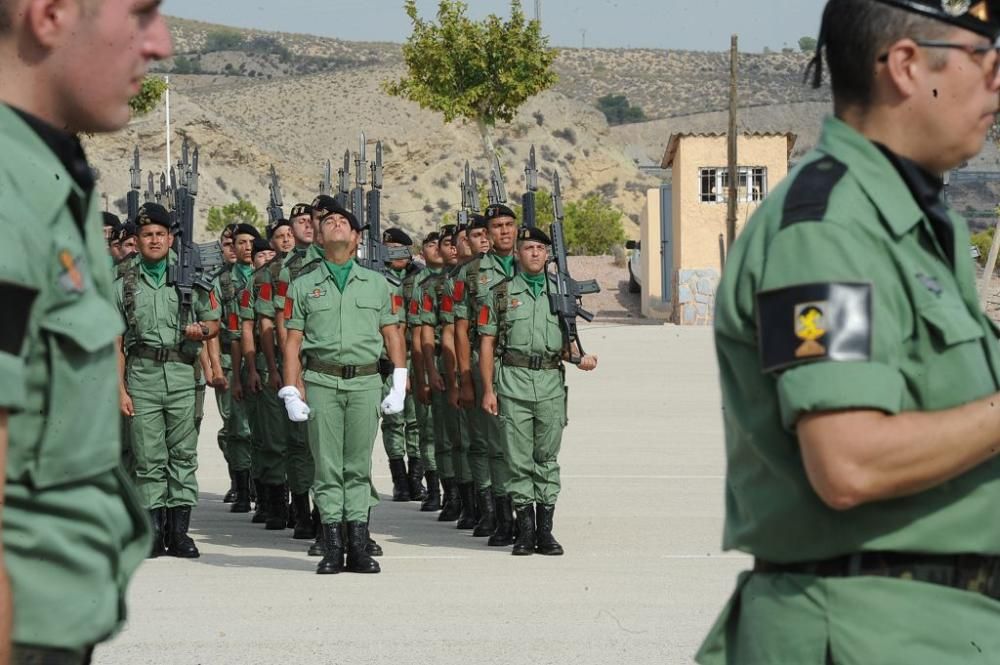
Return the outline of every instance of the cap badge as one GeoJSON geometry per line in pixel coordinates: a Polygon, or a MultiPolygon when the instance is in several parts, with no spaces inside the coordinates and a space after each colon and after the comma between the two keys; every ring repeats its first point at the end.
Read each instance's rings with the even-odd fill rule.
{"type": "Polygon", "coordinates": [[[941,0],[941,7],[944,12],[950,16],[955,17],[961,16],[967,13],[971,5],[971,0],[941,0]]]}

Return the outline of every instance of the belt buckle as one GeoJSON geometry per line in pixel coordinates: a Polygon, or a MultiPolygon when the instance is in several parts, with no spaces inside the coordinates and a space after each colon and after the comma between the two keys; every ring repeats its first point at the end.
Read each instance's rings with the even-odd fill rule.
{"type": "Polygon", "coordinates": [[[357,366],[345,366],[342,368],[341,377],[344,379],[352,379],[356,377],[357,373],[357,366]]]}
{"type": "Polygon", "coordinates": [[[529,369],[534,370],[541,370],[543,361],[542,357],[538,355],[529,357],[529,369]]]}
{"type": "Polygon", "coordinates": [[[166,363],[168,359],[169,355],[169,350],[165,348],[158,348],[155,352],[155,360],[161,363],[166,363]]]}

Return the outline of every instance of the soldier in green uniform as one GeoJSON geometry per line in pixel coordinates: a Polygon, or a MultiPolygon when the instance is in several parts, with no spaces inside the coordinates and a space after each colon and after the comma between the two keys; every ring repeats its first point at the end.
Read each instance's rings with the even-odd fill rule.
{"type": "MultiPolygon", "coordinates": [[[[236,475],[229,457],[228,446],[231,437],[230,428],[233,423],[232,397],[230,389],[232,378],[231,355],[229,351],[230,337],[230,329],[237,326],[238,316],[234,317],[232,308],[236,306],[237,298],[232,278],[232,268],[237,259],[234,247],[233,232],[235,225],[225,227],[219,241],[223,258],[223,265],[214,281],[216,297],[222,308],[222,324],[220,334],[206,344],[213,362],[221,370],[212,381],[217,407],[222,425],[217,433],[217,443],[226,460],[228,473],[230,478],[230,487],[223,499],[225,503],[233,503],[237,497],[236,475]],[[226,343],[224,352],[222,345],[222,340],[226,343]]],[[[245,437],[249,438],[249,432],[244,432],[245,437]]]]}
{"type": "Polygon", "coordinates": [[[819,143],[765,200],[732,247],[717,294],[715,340],[720,371],[727,452],[725,547],[754,555],[753,571],[740,574],[735,593],[697,654],[700,663],[891,663],[924,664],[992,662],[1000,651],[1000,531],[993,527],[1000,498],[1000,394],[1000,352],[996,328],[980,309],[966,223],[942,199],[942,175],[980,152],[997,110],[1000,75],[998,2],[831,0],[826,6],[816,59],[817,77],[824,53],[832,79],[835,116],[825,120],[819,143]]]}
{"type": "Polygon", "coordinates": [[[431,403],[431,391],[426,369],[425,354],[434,354],[433,345],[425,349],[422,316],[424,298],[422,283],[441,269],[441,257],[438,243],[440,234],[436,231],[428,234],[423,240],[421,254],[424,260],[424,268],[413,277],[410,300],[407,306],[407,331],[411,337],[410,348],[414,372],[411,378],[420,443],[420,454],[425,470],[425,478],[427,485],[427,495],[421,504],[421,512],[435,512],[441,509],[441,489],[437,468],[433,409],[431,403]]]}
{"type": "MultiPolygon", "coordinates": [[[[388,458],[393,485],[393,501],[423,501],[427,496],[422,484],[423,468],[420,455],[419,436],[414,396],[408,391],[403,413],[383,417],[381,428],[384,447],[388,458]],[[407,469],[407,457],[410,463],[407,469]]],[[[411,299],[414,280],[422,268],[410,259],[400,259],[390,262],[389,267],[399,283],[398,287],[390,284],[393,300],[393,312],[398,314],[400,327],[403,331],[408,350],[412,347],[412,340],[406,325],[407,291],[411,299]]],[[[412,238],[401,229],[391,228],[384,231],[382,241],[386,247],[413,247],[412,238]]],[[[385,397],[392,388],[388,379],[384,386],[385,397]]],[[[408,368],[412,377],[412,359],[408,351],[408,368]]]]}
{"type": "Polygon", "coordinates": [[[291,285],[287,298],[292,315],[284,321],[289,334],[284,351],[285,386],[280,392],[290,419],[299,422],[308,419],[308,438],[316,467],[313,491],[322,522],[324,556],[317,568],[318,574],[335,574],[344,570],[345,545],[341,535],[342,524],[346,524],[347,571],[373,574],[381,571],[378,564],[368,553],[368,516],[371,503],[371,455],[377,431],[379,410],[390,416],[404,410],[407,375],[403,337],[398,327],[398,315],[392,314],[392,300],[386,280],[378,273],[363,268],[355,262],[361,227],[355,216],[335,203],[321,219],[319,238],[325,247],[324,267],[303,275],[291,285]],[[393,364],[393,389],[383,401],[378,363],[383,346],[393,364]]]}
{"type": "Polygon", "coordinates": [[[120,254],[120,234],[122,224],[119,217],[108,211],[102,212],[102,227],[107,248],[113,262],[119,258],[120,254]]]}
{"type": "Polygon", "coordinates": [[[121,441],[117,407],[116,337],[122,331],[113,304],[113,285],[93,175],[76,134],[116,131],[129,121],[128,101],[149,61],[171,56],[168,29],[154,4],[143,11],[143,21],[135,20],[133,5],[106,2],[82,12],[75,3],[56,13],[28,0],[11,0],[0,4],[0,218],[5,240],[0,246],[0,298],[4,307],[0,342],[0,663],[56,662],[71,665],[89,663],[94,646],[114,634],[125,619],[127,585],[150,546],[148,520],[130,482],[119,469],[121,441]]]}
{"type": "Polygon", "coordinates": [[[251,283],[253,270],[252,261],[253,242],[261,236],[256,228],[248,224],[232,224],[231,232],[236,260],[232,266],[219,280],[228,283],[226,298],[223,302],[227,325],[221,342],[223,353],[229,355],[231,368],[230,385],[231,400],[230,405],[229,439],[227,446],[229,463],[236,481],[236,496],[230,510],[234,513],[246,513],[251,511],[251,493],[259,503],[262,498],[251,483],[253,469],[253,455],[258,446],[255,439],[259,432],[254,432],[251,416],[252,395],[248,404],[245,382],[247,369],[243,360],[239,311],[244,292],[251,283]]]}
{"type": "MultiPolygon", "coordinates": [[[[484,387],[483,410],[492,417],[499,417],[510,474],[507,490],[514,504],[517,522],[517,537],[512,551],[513,555],[563,555],[563,549],[552,534],[555,505],[561,488],[558,459],[563,430],[567,423],[567,397],[562,359],[573,350],[565,348],[563,332],[549,302],[546,264],[551,241],[541,229],[524,227],[518,233],[519,272],[495,286],[480,311],[481,368],[484,387]]],[[[578,364],[579,370],[590,371],[597,367],[597,356],[583,355],[578,364]]]]}
{"type": "Polygon", "coordinates": [[[173,239],[169,212],[157,203],[147,203],[140,210],[137,221],[140,258],[116,284],[116,304],[126,327],[122,340],[120,403],[122,414],[128,417],[137,488],[144,507],[149,510],[154,529],[153,557],[166,552],[178,557],[193,558],[200,554],[187,533],[192,508],[197,502],[197,433],[195,427],[195,381],[201,342],[218,334],[220,311],[214,292],[196,290],[190,324],[183,321],[178,290],[168,280],[168,256],[173,239]]]}
{"type": "Polygon", "coordinates": [[[492,536],[496,528],[496,500],[493,491],[489,460],[488,430],[487,415],[480,409],[483,393],[476,344],[474,323],[478,312],[473,310],[470,323],[469,302],[476,300],[472,290],[477,287],[482,260],[491,249],[486,219],[483,215],[473,214],[465,234],[471,258],[463,264],[452,280],[451,288],[445,292],[451,297],[454,310],[454,326],[456,365],[457,376],[448,399],[454,406],[463,408],[467,426],[468,446],[467,455],[472,480],[476,494],[476,503],[480,518],[473,531],[475,537],[492,536]]]}

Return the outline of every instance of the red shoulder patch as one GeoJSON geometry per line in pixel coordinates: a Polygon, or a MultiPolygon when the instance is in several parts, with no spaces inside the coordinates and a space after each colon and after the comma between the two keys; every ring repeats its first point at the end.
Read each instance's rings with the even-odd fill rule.
{"type": "Polygon", "coordinates": [[[230,313],[228,319],[228,327],[229,331],[234,332],[238,331],[240,328],[239,316],[235,313],[230,313]]]}
{"type": "Polygon", "coordinates": [[[250,294],[249,290],[245,289],[241,291],[240,300],[240,306],[245,308],[249,306],[250,302],[250,294]]]}
{"type": "Polygon", "coordinates": [[[395,314],[403,307],[403,299],[402,295],[393,295],[392,302],[392,313],[395,314]]]}
{"type": "Polygon", "coordinates": [[[419,312],[419,305],[416,300],[412,300],[410,304],[409,311],[410,315],[417,315],[419,312]]]}
{"type": "Polygon", "coordinates": [[[282,297],[286,296],[288,291],[289,285],[288,283],[283,281],[279,281],[277,287],[277,292],[278,296],[282,297]]]}
{"type": "Polygon", "coordinates": [[[425,293],[423,299],[423,312],[429,312],[433,310],[433,301],[430,295],[425,293]]]}
{"type": "Polygon", "coordinates": [[[265,283],[260,286],[258,295],[261,300],[266,302],[270,302],[272,298],[272,285],[269,283],[265,283]]]}
{"type": "Polygon", "coordinates": [[[463,300],[465,292],[465,281],[459,280],[454,282],[453,293],[454,298],[455,302],[463,300]]]}
{"type": "Polygon", "coordinates": [[[489,320],[489,310],[488,305],[483,305],[481,308],[479,313],[478,324],[482,326],[488,324],[489,320]]]}
{"type": "Polygon", "coordinates": [[[211,309],[215,309],[219,306],[215,295],[214,290],[208,292],[209,297],[209,301],[211,309]]]}
{"type": "Polygon", "coordinates": [[[290,298],[286,298],[284,310],[283,312],[285,319],[291,318],[293,310],[293,306],[294,302],[292,298],[288,297],[290,298]]]}
{"type": "Polygon", "coordinates": [[[441,310],[446,313],[452,313],[454,308],[454,300],[451,296],[445,295],[442,298],[441,306],[441,310]]]}

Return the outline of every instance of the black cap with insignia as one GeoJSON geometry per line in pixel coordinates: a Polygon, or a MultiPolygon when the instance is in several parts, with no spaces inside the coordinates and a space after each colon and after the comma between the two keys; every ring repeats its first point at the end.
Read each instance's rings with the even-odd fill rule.
{"type": "Polygon", "coordinates": [[[533,241],[541,243],[548,246],[552,244],[551,240],[547,234],[539,228],[523,226],[519,228],[517,237],[518,241],[533,241]]]}
{"type": "Polygon", "coordinates": [[[278,228],[283,227],[291,227],[291,222],[286,219],[280,219],[273,224],[274,225],[269,225],[266,230],[266,236],[269,241],[274,235],[278,228]]]}
{"type": "Polygon", "coordinates": [[[509,217],[516,220],[517,217],[513,210],[504,204],[493,204],[486,208],[486,212],[485,215],[487,223],[488,222],[501,217],[509,217]]]}
{"type": "Polygon", "coordinates": [[[313,211],[313,206],[309,204],[299,203],[292,207],[289,217],[290,220],[302,215],[311,215],[313,211]]]}
{"type": "Polygon", "coordinates": [[[110,212],[106,211],[102,213],[103,219],[103,226],[111,227],[117,229],[121,226],[121,222],[119,217],[110,212]]]}
{"type": "Polygon", "coordinates": [[[273,251],[273,248],[267,240],[258,237],[254,239],[251,255],[252,257],[256,256],[259,252],[264,251],[273,251]]]}
{"type": "Polygon", "coordinates": [[[390,228],[383,231],[382,242],[385,243],[397,243],[404,246],[413,246],[413,239],[401,229],[397,228],[390,228]]]}
{"type": "Polygon", "coordinates": [[[321,206],[313,206],[323,211],[320,220],[321,223],[332,215],[339,215],[347,219],[352,229],[360,232],[362,229],[360,223],[353,213],[352,213],[331,198],[332,204],[328,202],[321,206]]]}
{"type": "Polygon", "coordinates": [[[139,209],[135,223],[137,228],[152,224],[160,225],[170,230],[172,227],[172,222],[170,214],[164,206],[154,203],[146,203],[139,209]]]}
{"type": "Polygon", "coordinates": [[[239,235],[250,235],[256,239],[261,238],[259,230],[251,224],[245,223],[230,224],[231,233],[234,239],[239,235]]]}
{"type": "Polygon", "coordinates": [[[425,245],[438,242],[440,238],[440,234],[435,231],[429,233],[423,240],[422,244],[425,245]]]}
{"type": "Polygon", "coordinates": [[[118,236],[119,240],[123,242],[129,238],[137,236],[137,228],[134,222],[127,222],[122,224],[118,236]]]}
{"type": "Polygon", "coordinates": [[[324,211],[332,211],[335,207],[339,207],[336,201],[333,197],[326,195],[318,195],[313,201],[310,207],[312,212],[321,213],[324,211]]]}
{"type": "Polygon", "coordinates": [[[453,239],[456,233],[456,225],[452,224],[448,224],[441,227],[439,234],[439,242],[443,241],[447,239],[449,242],[453,242],[453,239]]]}
{"type": "Polygon", "coordinates": [[[467,232],[476,229],[484,229],[488,228],[488,223],[485,216],[477,213],[470,214],[470,221],[468,225],[467,232]]]}

